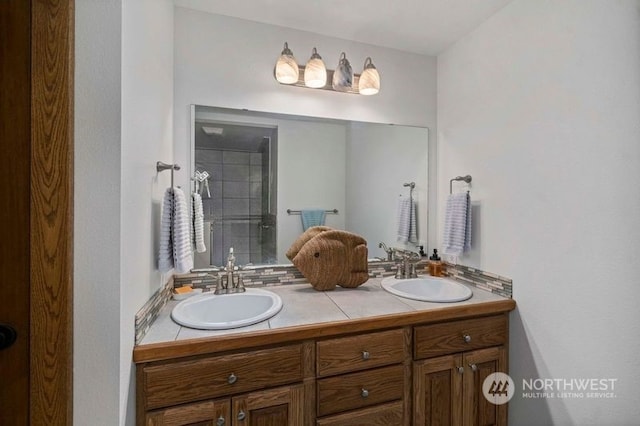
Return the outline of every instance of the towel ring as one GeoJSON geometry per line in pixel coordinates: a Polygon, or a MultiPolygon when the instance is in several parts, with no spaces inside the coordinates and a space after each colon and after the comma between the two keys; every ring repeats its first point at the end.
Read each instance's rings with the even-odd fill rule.
{"type": "Polygon", "coordinates": [[[450,194],[452,194],[452,182],[455,181],[463,181],[467,183],[468,184],[472,181],[472,177],[471,175],[468,175],[464,176],[458,176],[454,178],[450,179],[450,194]]]}

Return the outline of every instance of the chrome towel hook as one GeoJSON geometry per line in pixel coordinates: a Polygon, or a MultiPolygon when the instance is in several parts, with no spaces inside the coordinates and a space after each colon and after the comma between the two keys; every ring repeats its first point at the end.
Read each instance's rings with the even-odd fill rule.
{"type": "Polygon", "coordinates": [[[166,170],[171,170],[171,188],[173,188],[174,184],[174,170],[180,170],[180,166],[177,164],[170,164],[164,163],[160,161],[157,161],[156,165],[156,169],[158,173],[166,170]]]}

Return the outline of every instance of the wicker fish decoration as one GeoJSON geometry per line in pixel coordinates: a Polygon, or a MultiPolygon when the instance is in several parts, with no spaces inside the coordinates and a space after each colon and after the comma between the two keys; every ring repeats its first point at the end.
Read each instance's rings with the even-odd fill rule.
{"type": "Polygon", "coordinates": [[[365,239],[356,234],[323,226],[310,228],[302,234],[286,253],[287,256],[314,288],[320,291],[333,290],[337,285],[348,288],[354,288],[366,282],[369,278],[367,261],[368,251],[365,239]]]}

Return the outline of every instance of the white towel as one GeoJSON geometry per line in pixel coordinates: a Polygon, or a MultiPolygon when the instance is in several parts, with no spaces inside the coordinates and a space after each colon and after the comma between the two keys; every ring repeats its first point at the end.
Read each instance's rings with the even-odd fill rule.
{"type": "Polygon", "coordinates": [[[457,193],[449,196],[447,200],[445,215],[444,238],[443,237],[444,248],[443,253],[458,256],[471,248],[471,205],[469,193],[457,193]]]}
{"type": "Polygon", "coordinates": [[[161,220],[160,238],[159,257],[159,269],[161,273],[165,273],[174,268],[173,253],[173,248],[171,231],[173,219],[173,191],[168,187],[163,198],[161,220]]]}
{"type": "Polygon", "coordinates": [[[201,196],[197,193],[192,193],[193,211],[193,220],[194,240],[196,252],[201,253],[206,252],[206,246],[204,240],[204,222],[203,205],[201,196]]]}
{"type": "Polygon", "coordinates": [[[164,194],[161,220],[160,241],[158,269],[163,273],[169,272],[173,268],[179,273],[185,273],[190,271],[193,267],[188,210],[185,194],[178,188],[168,188],[164,194]]]}
{"type": "Polygon", "coordinates": [[[187,200],[183,191],[179,188],[173,188],[174,200],[174,212],[172,233],[172,237],[174,260],[174,266],[177,273],[188,273],[193,267],[193,262],[188,209],[187,200]]]}
{"type": "Polygon", "coordinates": [[[416,203],[410,198],[400,198],[398,203],[397,214],[398,225],[397,240],[404,243],[410,242],[411,243],[417,243],[416,209],[416,203]]]}

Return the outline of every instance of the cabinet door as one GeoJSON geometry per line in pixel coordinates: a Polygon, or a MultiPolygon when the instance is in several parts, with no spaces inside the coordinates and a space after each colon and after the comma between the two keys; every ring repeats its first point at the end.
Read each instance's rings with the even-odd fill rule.
{"type": "Polygon", "coordinates": [[[462,355],[457,354],[419,361],[414,363],[414,426],[421,426],[450,425],[457,426],[462,425],[462,404],[463,390],[462,355]]]}
{"type": "Polygon", "coordinates": [[[168,408],[151,412],[147,414],[146,421],[146,426],[231,426],[230,415],[230,408],[231,404],[229,399],[223,399],[221,400],[207,401],[168,408]]]}
{"type": "Polygon", "coordinates": [[[234,426],[303,426],[303,404],[304,400],[303,385],[292,385],[286,387],[254,392],[236,397],[232,398],[234,426]]]}
{"type": "Polygon", "coordinates": [[[484,426],[495,425],[499,426],[507,424],[507,405],[496,405],[490,402],[484,397],[482,387],[485,379],[491,374],[497,372],[502,372],[506,373],[506,352],[503,346],[467,352],[463,356],[463,362],[465,367],[464,380],[464,400],[463,404],[464,418],[464,426],[471,426],[480,425],[484,426]]]}

